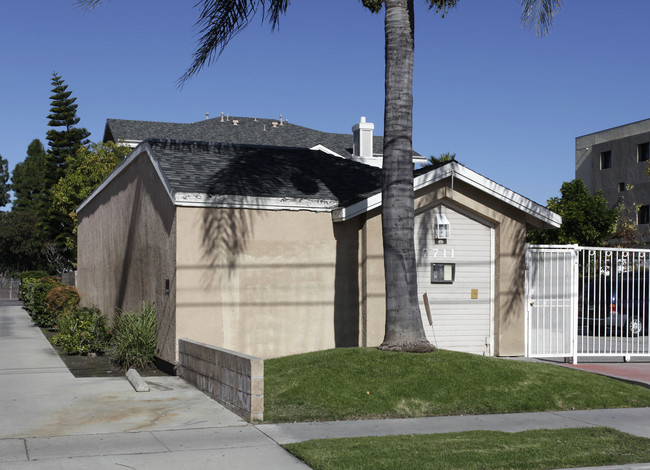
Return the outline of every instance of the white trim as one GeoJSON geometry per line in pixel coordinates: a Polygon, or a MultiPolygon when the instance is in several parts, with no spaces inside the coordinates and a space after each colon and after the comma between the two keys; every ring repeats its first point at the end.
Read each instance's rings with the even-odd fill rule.
{"type": "Polygon", "coordinates": [[[127,146],[131,148],[136,148],[142,140],[122,139],[118,139],[118,142],[115,142],[118,144],[127,146]]]}
{"type": "Polygon", "coordinates": [[[367,157],[359,156],[351,156],[350,160],[367,165],[379,168],[382,168],[383,164],[383,156],[376,157],[378,156],[367,157]]]}
{"type": "Polygon", "coordinates": [[[232,195],[218,195],[210,196],[203,193],[191,193],[177,192],[174,198],[174,205],[184,207],[220,207],[252,209],[279,210],[307,210],[317,212],[331,212],[333,208],[337,207],[337,201],[330,199],[321,199],[266,197],[255,197],[232,195]]]}
{"type": "Polygon", "coordinates": [[[338,154],[330,149],[326,147],[321,144],[318,144],[308,149],[313,150],[320,151],[327,154],[335,156],[341,158],[345,158],[345,157],[338,154]]]}
{"type": "Polygon", "coordinates": [[[495,293],[496,285],[495,278],[496,280],[496,244],[495,229],[493,225],[490,228],[490,289],[489,328],[489,340],[490,342],[488,350],[489,356],[494,356],[495,334],[495,309],[496,297],[495,293]]]}
{"type": "MultiPolygon", "coordinates": [[[[529,199],[516,193],[454,161],[441,167],[414,178],[414,191],[424,188],[436,182],[452,176],[471,185],[504,202],[555,227],[560,227],[562,220],[560,216],[529,199]]],[[[333,211],[332,216],[334,222],[345,221],[382,205],[382,194],[378,193],[365,200],[344,208],[333,211]]]]}

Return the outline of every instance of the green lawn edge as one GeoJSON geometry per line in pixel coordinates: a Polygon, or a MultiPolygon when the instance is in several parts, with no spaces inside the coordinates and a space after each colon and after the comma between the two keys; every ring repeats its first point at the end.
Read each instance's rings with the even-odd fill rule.
{"type": "Polygon", "coordinates": [[[489,431],[472,431],[457,433],[314,440],[282,446],[315,470],[414,469],[540,469],[620,465],[650,462],[650,439],[633,436],[608,428],[589,428],[527,431],[516,433],[489,431]]]}
{"type": "Polygon", "coordinates": [[[265,360],[264,422],[286,422],[389,418],[410,418],[432,416],[596,409],[650,406],[650,389],[595,374],[544,363],[510,360],[442,350],[421,354],[414,354],[379,351],[375,348],[341,348],[265,360]]]}

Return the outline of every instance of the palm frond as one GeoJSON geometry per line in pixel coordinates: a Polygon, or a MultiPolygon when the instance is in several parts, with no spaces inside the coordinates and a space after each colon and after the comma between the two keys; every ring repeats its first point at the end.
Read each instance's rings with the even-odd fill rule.
{"type": "Polygon", "coordinates": [[[105,1],[103,0],[75,0],[74,5],[82,9],[87,11],[91,11],[105,1]]]}
{"type": "Polygon", "coordinates": [[[262,9],[262,22],[268,20],[273,29],[278,28],[280,15],[285,13],[291,0],[201,0],[194,6],[200,8],[200,14],[196,24],[200,36],[197,49],[193,54],[192,64],[178,80],[180,86],[197,73],[205,66],[210,64],[217,60],[231,40],[249,24],[259,9],[262,9]]]}
{"type": "Polygon", "coordinates": [[[519,0],[522,7],[521,21],[523,25],[530,29],[534,28],[538,36],[543,36],[547,34],[552,24],[553,18],[562,5],[562,0],[519,0]]]}

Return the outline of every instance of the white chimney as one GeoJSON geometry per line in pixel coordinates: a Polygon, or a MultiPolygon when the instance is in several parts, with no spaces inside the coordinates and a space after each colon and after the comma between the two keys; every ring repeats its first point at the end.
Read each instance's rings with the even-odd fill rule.
{"type": "Polygon", "coordinates": [[[366,123],[366,118],[362,116],[359,123],[352,126],[353,136],[353,157],[373,157],[373,137],[374,123],[366,123]]]}

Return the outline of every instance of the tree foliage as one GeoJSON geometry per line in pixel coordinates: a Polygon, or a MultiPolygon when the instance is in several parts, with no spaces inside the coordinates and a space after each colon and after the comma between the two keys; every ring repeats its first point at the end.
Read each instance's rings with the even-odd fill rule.
{"type": "Polygon", "coordinates": [[[47,264],[44,253],[44,244],[42,240],[37,234],[35,228],[37,219],[34,213],[27,211],[17,211],[13,210],[9,212],[0,212],[0,271],[20,272],[28,270],[46,270],[47,264]]]}
{"type": "Polygon", "coordinates": [[[77,116],[77,109],[76,98],[71,96],[72,92],[68,91],[68,87],[60,75],[54,73],[52,80],[52,92],[50,114],[46,117],[49,119],[48,126],[52,128],[47,131],[47,138],[50,148],[48,154],[48,172],[46,176],[47,180],[51,182],[50,187],[54,185],[63,174],[69,158],[74,156],[80,147],[88,143],[89,132],[84,128],[75,127],[81,119],[77,116]]]}
{"type": "Polygon", "coordinates": [[[5,270],[16,271],[45,269],[47,265],[44,250],[46,241],[42,233],[38,228],[39,224],[47,219],[48,207],[44,200],[45,186],[44,180],[46,153],[42,143],[38,139],[34,139],[28,147],[26,159],[14,167],[11,187],[14,193],[14,198],[11,212],[2,214],[0,221],[0,267],[5,270]]]}
{"type": "Polygon", "coordinates": [[[10,187],[9,181],[10,173],[8,167],[8,161],[0,155],[0,207],[4,206],[10,201],[10,197],[9,193],[10,187]]]}
{"type": "Polygon", "coordinates": [[[24,161],[16,164],[12,173],[12,189],[14,193],[14,198],[12,211],[27,211],[36,214],[43,214],[39,217],[44,220],[48,211],[43,201],[43,194],[45,191],[45,180],[46,152],[40,140],[34,139],[29,145],[27,151],[27,155],[24,161]]]}
{"type": "Polygon", "coordinates": [[[76,234],[77,222],[76,207],[88,197],[92,192],[115,168],[131,150],[128,146],[120,145],[110,142],[93,144],[88,147],[81,147],[73,158],[69,157],[65,174],[52,189],[52,208],[60,215],[70,218],[73,228],[72,232],[66,237],[66,248],[76,254],[76,234]]]}
{"type": "Polygon", "coordinates": [[[442,153],[437,157],[435,155],[431,155],[427,160],[427,163],[422,166],[424,168],[428,167],[435,166],[452,161],[455,161],[456,157],[455,153],[446,152],[442,153]]]}
{"type": "Polygon", "coordinates": [[[548,200],[546,207],[562,216],[562,224],[560,228],[556,229],[534,231],[528,234],[528,243],[543,244],[578,244],[584,246],[601,246],[613,236],[621,212],[616,208],[610,209],[601,191],[592,196],[581,179],[574,179],[573,181],[563,183],[561,189],[561,197],[555,197],[548,200]]]}
{"type": "MultiPolygon", "coordinates": [[[[47,239],[56,245],[57,250],[65,256],[66,243],[73,235],[74,225],[68,216],[63,214],[53,208],[52,201],[52,189],[65,174],[66,168],[71,162],[80,148],[88,143],[89,132],[84,128],[75,127],[81,119],[77,116],[77,109],[76,98],[72,97],[68,87],[60,76],[54,73],[52,80],[52,90],[50,114],[48,116],[50,129],[47,133],[47,137],[50,148],[47,155],[47,161],[45,177],[45,204],[48,209],[47,218],[43,221],[39,221],[39,225],[43,230],[47,239]]],[[[70,252],[66,255],[72,260],[75,256],[75,252],[70,252]]]]}

